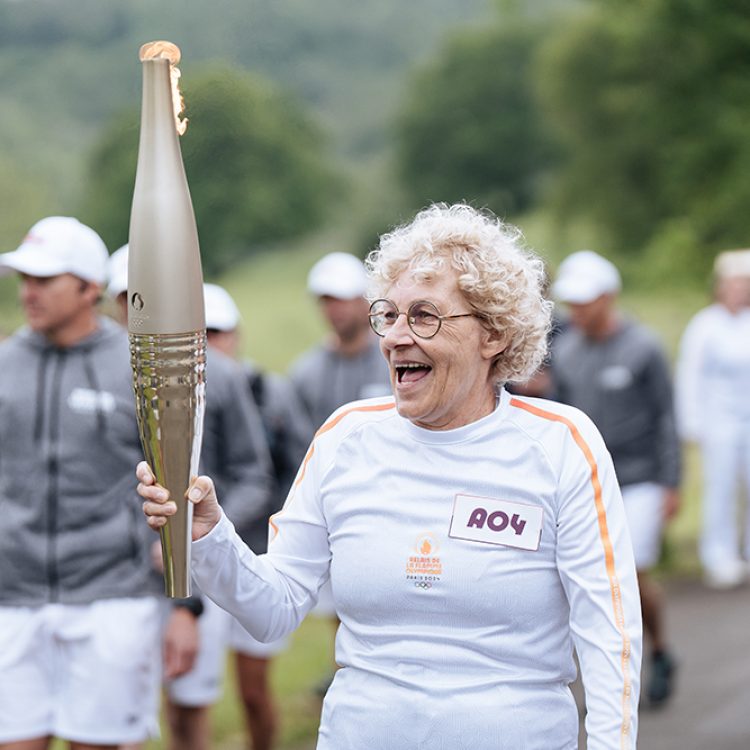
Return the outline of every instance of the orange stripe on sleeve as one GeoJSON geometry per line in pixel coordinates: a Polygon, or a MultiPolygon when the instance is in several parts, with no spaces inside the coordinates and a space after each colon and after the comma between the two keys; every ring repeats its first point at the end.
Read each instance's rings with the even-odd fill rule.
{"type": "Polygon", "coordinates": [[[631,681],[629,673],[630,640],[626,630],[620,585],[617,576],[613,548],[608,528],[597,464],[592,451],[574,423],[565,417],[519,400],[512,398],[509,404],[541,418],[562,423],[569,429],[574,440],[583,453],[591,471],[591,481],[600,536],[604,552],[605,564],[609,581],[614,616],[616,624],[622,638],[621,664],[624,682],[622,696],[623,718],[621,729],[621,748],[630,747],[630,707],[631,681]]]}
{"type": "Polygon", "coordinates": [[[386,411],[395,408],[395,402],[367,406],[353,407],[342,412],[322,425],[316,433],[304,459],[299,474],[292,487],[286,502],[281,510],[269,518],[269,523],[273,530],[273,535],[272,540],[277,535],[279,530],[274,520],[277,517],[282,514],[293,497],[298,486],[302,481],[306,472],[307,466],[315,451],[315,440],[319,437],[335,427],[344,417],[354,412],[371,412],[386,411]]]}

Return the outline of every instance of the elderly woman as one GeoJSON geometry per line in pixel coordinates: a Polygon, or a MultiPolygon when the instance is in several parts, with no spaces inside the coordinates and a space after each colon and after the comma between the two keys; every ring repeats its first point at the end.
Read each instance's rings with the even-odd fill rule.
{"type": "MultiPolygon", "coordinates": [[[[578,717],[569,685],[575,678],[574,646],[578,653],[586,692],[588,748],[635,748],[641,631],[635,570],[620,494],[609,456],[593,424],[578,410],[550,402],[508,395],[503,383],[528,377],[543,359],[551,306],[542,296],[542,261],[520,248],[520,235],[490,215],[463,205],[435,205],[418,214],[412,223],[384,236],[368,261],[375,296],[369,317],[389,366],[394,396],[352,403],[336,411],[315,436],[282,512],[271,518],[269,553],[257,557],[244,546],[219,508],[210,479],[198,478],[188,496],[196,503],[193,530],[194,577],[204,592],[237,617],[258,640],[274,640],[293,630],[314,604],[319,587],[330,577],[341,625],[335,645],[339,670],[323,704],[318,749],[572,750],[577,747],[578,717]]],[[[150,526],[157,529],[176,508],[143,463],[137,469],[150,526]]]]}

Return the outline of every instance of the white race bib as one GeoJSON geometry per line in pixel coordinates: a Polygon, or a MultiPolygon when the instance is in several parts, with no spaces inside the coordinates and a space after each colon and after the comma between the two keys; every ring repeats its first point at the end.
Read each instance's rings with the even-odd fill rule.
{"type": "Polygon", "coordinates": [[[543,510],[541,506],[488,498],[456,494],[449,535],[453,538],[514,547],[534,551],[538,549],[542,530],[543,510]]]}

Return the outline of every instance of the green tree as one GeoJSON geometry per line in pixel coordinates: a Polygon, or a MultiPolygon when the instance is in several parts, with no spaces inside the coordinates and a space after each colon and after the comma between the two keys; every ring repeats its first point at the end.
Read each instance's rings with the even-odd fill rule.
{"type": "Polygon", "coordinates": [[[604,229],[613,248],[638,256],[646,247],[650,253],[675,252],[674,262],[696,262],[695,275],[705,272],[714,250],[746,243],[750,232],[750,179],[750,139],[746,136],[750,115],[750,5],[739,0],[716,4],[707,0],[633,0],[629,2],[597,2],[572,23],[560,27],[541,53],[538,75],[549,121],[555,123],[567,157],[561,172],[557,202],[559,212],[590,216],[604,229]]]}
{"type": "Polygon", "coordinates": [[[421,204],[435,200],[451,201],[464,199],[488,206],[500,214],[515,213],[528,209],[537,197],[545,176],[554,161],[555,150],[539,113],[532,86],[532,61],[541,33],[539,24],[519,17],[480,31],[464,32],[453,38],[435,60],[413,76],[397,128],[399,169],[402,180],[414,203],[421,204]]]}
{"type": "MultiPolygon", "coordinates": [[[[189,126],[180,143],[197,221],[206,275],[213,275],[268,243],[297,236],[317,226],[325,218],[326,207],[337,188],[337,180],[326,159],[322,132],[293,100],[265,82],[249,74],[221,66],[194,73],[184,87],[189,126]]],[[[126,242],[137,155],[138,114],[132,111],[115,119],[91,154],[89,163],[90,185],[83,214],[98,230],[112,248],[126,242]]]]}

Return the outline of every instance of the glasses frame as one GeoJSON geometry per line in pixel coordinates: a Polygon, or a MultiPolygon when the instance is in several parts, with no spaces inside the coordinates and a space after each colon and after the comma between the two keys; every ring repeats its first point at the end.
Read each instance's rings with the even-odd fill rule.
{"type": "Polygon", "coordinates": [[[400,315],[405,315],[409,328],[414,335],[421,339],[426,340],[431,339],[438,334],[441,329],[443,321],[453,319],[468,317],[482,318],[475,312],[451,315],[441,315],[436,305],[432,302],[428,300],[417,300],[411,303],[406,311],[400,311],[394,302],[386,298],[380,298],[373,301],[370,306],[368,316],[370,326],[374,333],[380,337],[384,337],[387,333],[396,323],[396,321],[386,330],[381,332],[376,329],[373,320],[377,316],[372,312],[375,305],[379,303],[387,303],[393,307],[397,315],[397,320],[400,315]],[[420,334],[414,328],[414,315],[410,314],[413,308],[421,304],[429,305],[435,310],[438,323],[434,332],[429,335],[420,334]]]}

